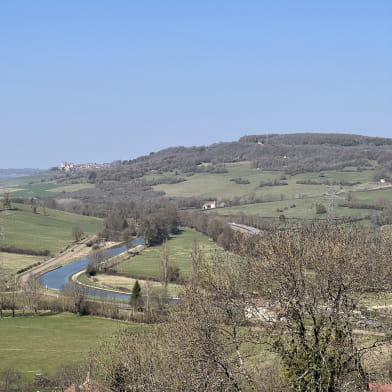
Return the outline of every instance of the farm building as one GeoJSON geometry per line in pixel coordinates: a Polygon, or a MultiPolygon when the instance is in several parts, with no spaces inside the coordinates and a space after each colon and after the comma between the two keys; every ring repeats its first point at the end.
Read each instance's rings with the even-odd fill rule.
{"type": "Polygon", "coordinates": [[[202,208],[205,209],[212,209],[217,208],[217,206],[216,199],[215,201],[203,204],[202,208]]]}

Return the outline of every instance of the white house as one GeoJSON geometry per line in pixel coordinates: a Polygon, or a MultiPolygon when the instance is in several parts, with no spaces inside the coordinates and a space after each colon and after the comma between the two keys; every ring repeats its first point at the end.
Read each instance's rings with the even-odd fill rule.
{"type": "Polygon", "coordinates": [[[217,208],[216,199],[215,201],[203,204],[202,209],[212,209],[217,208]]]}

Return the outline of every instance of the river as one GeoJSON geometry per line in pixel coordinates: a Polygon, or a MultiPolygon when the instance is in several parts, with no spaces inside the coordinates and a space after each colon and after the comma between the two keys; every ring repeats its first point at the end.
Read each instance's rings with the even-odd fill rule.
{"type": "MultiPolygon", "coordinates": [[[[43,279],[43,285],[48,288],[60,290],[64,284],[68,283],[72,275],[86,268],[92,257],[87,256],[41,275],[40,279],[43,279]]],[[[127,245],[124,245],[107,249],[97,252],[101,257],[102,261],[109,258],[126,251],[131,248],[144,243],[144,238],[136,238],[127,245]]],[[[125,300],[129,300],[131,295],[122,294],[114,292],[92,288],[88,288],[88,295],[103,297],[107,297],[125,300]]]]}

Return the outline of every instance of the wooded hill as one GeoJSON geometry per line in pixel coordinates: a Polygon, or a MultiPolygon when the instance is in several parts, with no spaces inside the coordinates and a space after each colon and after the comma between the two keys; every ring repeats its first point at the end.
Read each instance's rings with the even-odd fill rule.
{"type": "Polygon", "coordinates": [[[96,183],[96,189],[86,189],[75,193],[75,197],[88,201],[99,202],[105,200],[118,201],[123,200],[123,196],[126,192],[131,200],[145,199],[150,200],[165,195],[152,187],[161,184],[172,184],[186,181],[188,177],[198,173],[213,173],[217,174],[228,173],[224,164],[248,161],[252,167],[270,171],[278,171],[288,175],[294,175],[302,173],[349,169],[360,171],[368,169],[373,170],[373,180],[392,180],[392,139],[343,134],[298,133],[282,135],[255,135],[245,136],[234,142],[215,143],[209,146],[183,147],[172,147],[130,160],[118,161],[107,168],[94,171],[73,173],[62,181],[77,181],[84,177],[88,182],[96,183]],[[113,182],[117,182],[117,192],[113,192],[113,182]],[[177,176],[167,175],[174,172],[177,176]]]}
{"type": "Polygon", "coordinates": [[[282,135],[277,134],[245,136],[234,142],[222,142],[207,146],[183,147],[172,147],[130,160],[119,161],[108,168],[96,172],[96,179],[121,181],[139,178],[152,170],[164,172],[176,170],[186,173],[211,172],[216,173],[225,171],[224,164],[236,162],[249,161],[256,167],[266,170],[282,170],[287,174],[342,169],[346,167],[355,167],[359,169],[378,166],[376,177],[392,179],[392,139],[343,134],[298,133],[282,135]]]}
{"type": "MultiPolygon", "coordinates": [[[[108,167],[97,170],[77,171],[73,173],[52,172],[50,176],[11,192],[9,196],[29,195],[47,198],[47,206],[88,215],[106,217],[111,211],[121,209],[124,216],[137,218],[173,204],[180,209],[193,208],[200,209],[204,202],[215,200],[224,203],[226,208],[217,210],[227,216],[250,215],[285,219],[320,218],[326,215],[333,196],[337,196],[334,205],[336,215],[377,221],[381,210],[385,211],[392,196],[389,185],[392,181],[392,139],[343,134],[307,133],[280,135],[247,135],[234,142],[215,143],[209,146],[172,147],[130,160],[118,161],[108,167]]],[[[382,223],[388,223],[389,219],[381,218],[382,223]]]]}

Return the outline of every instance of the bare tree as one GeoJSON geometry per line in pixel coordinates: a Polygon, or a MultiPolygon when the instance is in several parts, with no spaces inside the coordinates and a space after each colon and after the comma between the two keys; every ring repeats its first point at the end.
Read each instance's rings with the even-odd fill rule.
{"type": "Polygon", "coordinates": [[[150,281],[146,281],[143,288],[144,289],[143,291],[146,298],[146,309],[147,315],[150,311],[150,305],[152,290],[152,284],[150,281]]]}
{"type": "Polygon", "coordinates": [[[191,267],[192,265],[190,280],[192,284],[196,285],[198,281],[198,279],[202,265],[203,265],[203,258],[199,242],[195,239],[192,246],[191,255],[191,267]]]}
{"type": "Polygon", "coordinates": [[[76,242],[83,238],[84,233],[82,229],[78,226],[73,226],[72,229],[72,235],[76,242]]]}
{"type": "Polygon", "coordinates": [[[353,324],[359,299],[364,292],[389,290],[392,283],[391,240],[379,232],[346,225],[337,226],[329,223],[282,231],[274,230],[259,236],[235,236],[236,252],[245,256],[241,259],[223,256],[219,253],[197,259],[197,280],[184,289],[179,306],[170,313],[168,322],[137,333],[127,331],[104,343],[94,357],[95,374],[112,389],[124,392],[133,391],[270,391],[358,392],[368,389],[368,377],[363,365],[363,356],[372,346],[359,346],[353,335],[353,324]],[[251,360],[252,355],[259,354],[261,343],[280,357],[272,366],[251,360]],[[250,312],[258,316],[249,318],[250,312]]]}
{"type": "Polygon", "coordinates": [[[2,392],[6,392],[27,391],[28,389],[29,388],[24,389],[25,385],[22,384],[22,378],[21,373],[14,369],[7,369],[5,370],[1,370],[0,373],[0,389],[2,392]]]}
{"type": "Polygon", "coordinates": [[[12,275],[9,275],[7,280],[6,283],[6,292],[7,290],[6,299],[6,304],[7,308],[11,310],[12,314],[12,317],[15,317],[15,313],[17,309],[18,301],[18,295],[19,287],[16,276],[12,275]]]}
{"type": "Polygon", "coordinates": [[[107,251],[103,250],[94,253],[88,256],[89,261],[88,262],[86,269],[86,273],[91,276],[95,275],[99,272],[101,272],[105,267],[105,261],[109,259],[110,257],[109,253],[107,251]]]}
{"type": "Polygon", "coordinates": [[[23,290],[25,294],[25,299],[27,307],[29,310],[33,310],[34,312],[38,312],[40,297],[41,299],[41,290],[43,286],[43,279],[41,278],[36,279],[33,275],[26,283],[23,287],[23,290]]]}
{"type": "Polygon", "coordinates": [[[162,245],[162,248],[160,258],[160,279],[164,288],[166,289],[168,285],[169,279],[169,250],[167,241],[165,240],[162,245]]]}
{"type": "Polygon", "coordinates": [[[2,199],[3,208],[4,210],[8,210],[12,208],[11,205],[11,201],[9,196],[9,192],[4,192],[3,201],[2,199]]]}
{"type": "Polygon", "coordinates": [[[36,214],[37,213],[38,203],[36,198],[32,197],[31,199],[30,197],[30,202],[31,208],[34,214],[36,214]]]}
{"type": "MultiPolygon", "coordinates": [[[[95,375],[101,380],[107,382],[107,386],[116,391],[198,391],[202,392],[225,391],[250,391],[263,390],[256,384],[256,378],[260,386],[268,385],[268,380],[261,381],[257,374],[260,369],[250,365],[248,359],[254,349],[252,345],[257,341],[259,332],[250,327],[245,326],[244,306],[247,296],[245,287],[241,285],[239,279],[241,272],[231,260],[216,257],[209,267],[202,266],[198,288],[189,286],[182,297],[182,303],[170,316],[168,323],[156,325],[137,333],[125,331],[121,333],[114,339],[105,341],[93,356],[95,375]]],[[[278,391],[279,384],[274,380],[277,384],[274,389],[264,389],[278,391]]]]}
{"type": "Polygon", "coordinates": [[[6,305],[7,301],[7,295],[6,290],[7,284],[6,286],[7,279],[5,275],[5,273],[2,262],[2,255],[0,251],[0,317],[1,319],[3,315],[3,311],[6,305]]]}
{"type": "Polygon", "coordinates": [[[354,339],[352,323],[360,295],[368,291],[390,289],[391,282],[390,243],[379,233],[358,227],[328,224],[322,224],[295,230],[278,231],[264,234],[256,238],[243,238],[244,253],[251,256],[242,268],[248,271],[248,285],[253,289],[255,297],[268,299],[275,307],[278,317],[274,320],[260,320],[262,327],[271,329],[271,335],[275,350],[280,354],[290,386],[292,391],[362,391],[367,388],[367,377],[360,358],[365,349],[358,346],[354,339]]]}
{"type": "Polygon", "coordinates": [[[65,365],[59,368],[54,376],[54,383],[55,385],[65,389],[69,387],[69,386],[73,384],[75,385],[79,385],[85,380],[87,372],[89,371],[89,367],[87,363],[82,363],[80,364],[65,365]]]}
{"type": "Polygon", "coordinates": [[[62,286],[61,291],[66,300],[71,311],[79,315],[83,314],[85,310],[85,307],[88,293],[88,289],[81,285],[74,282],[70,282],[62,286]]]}

